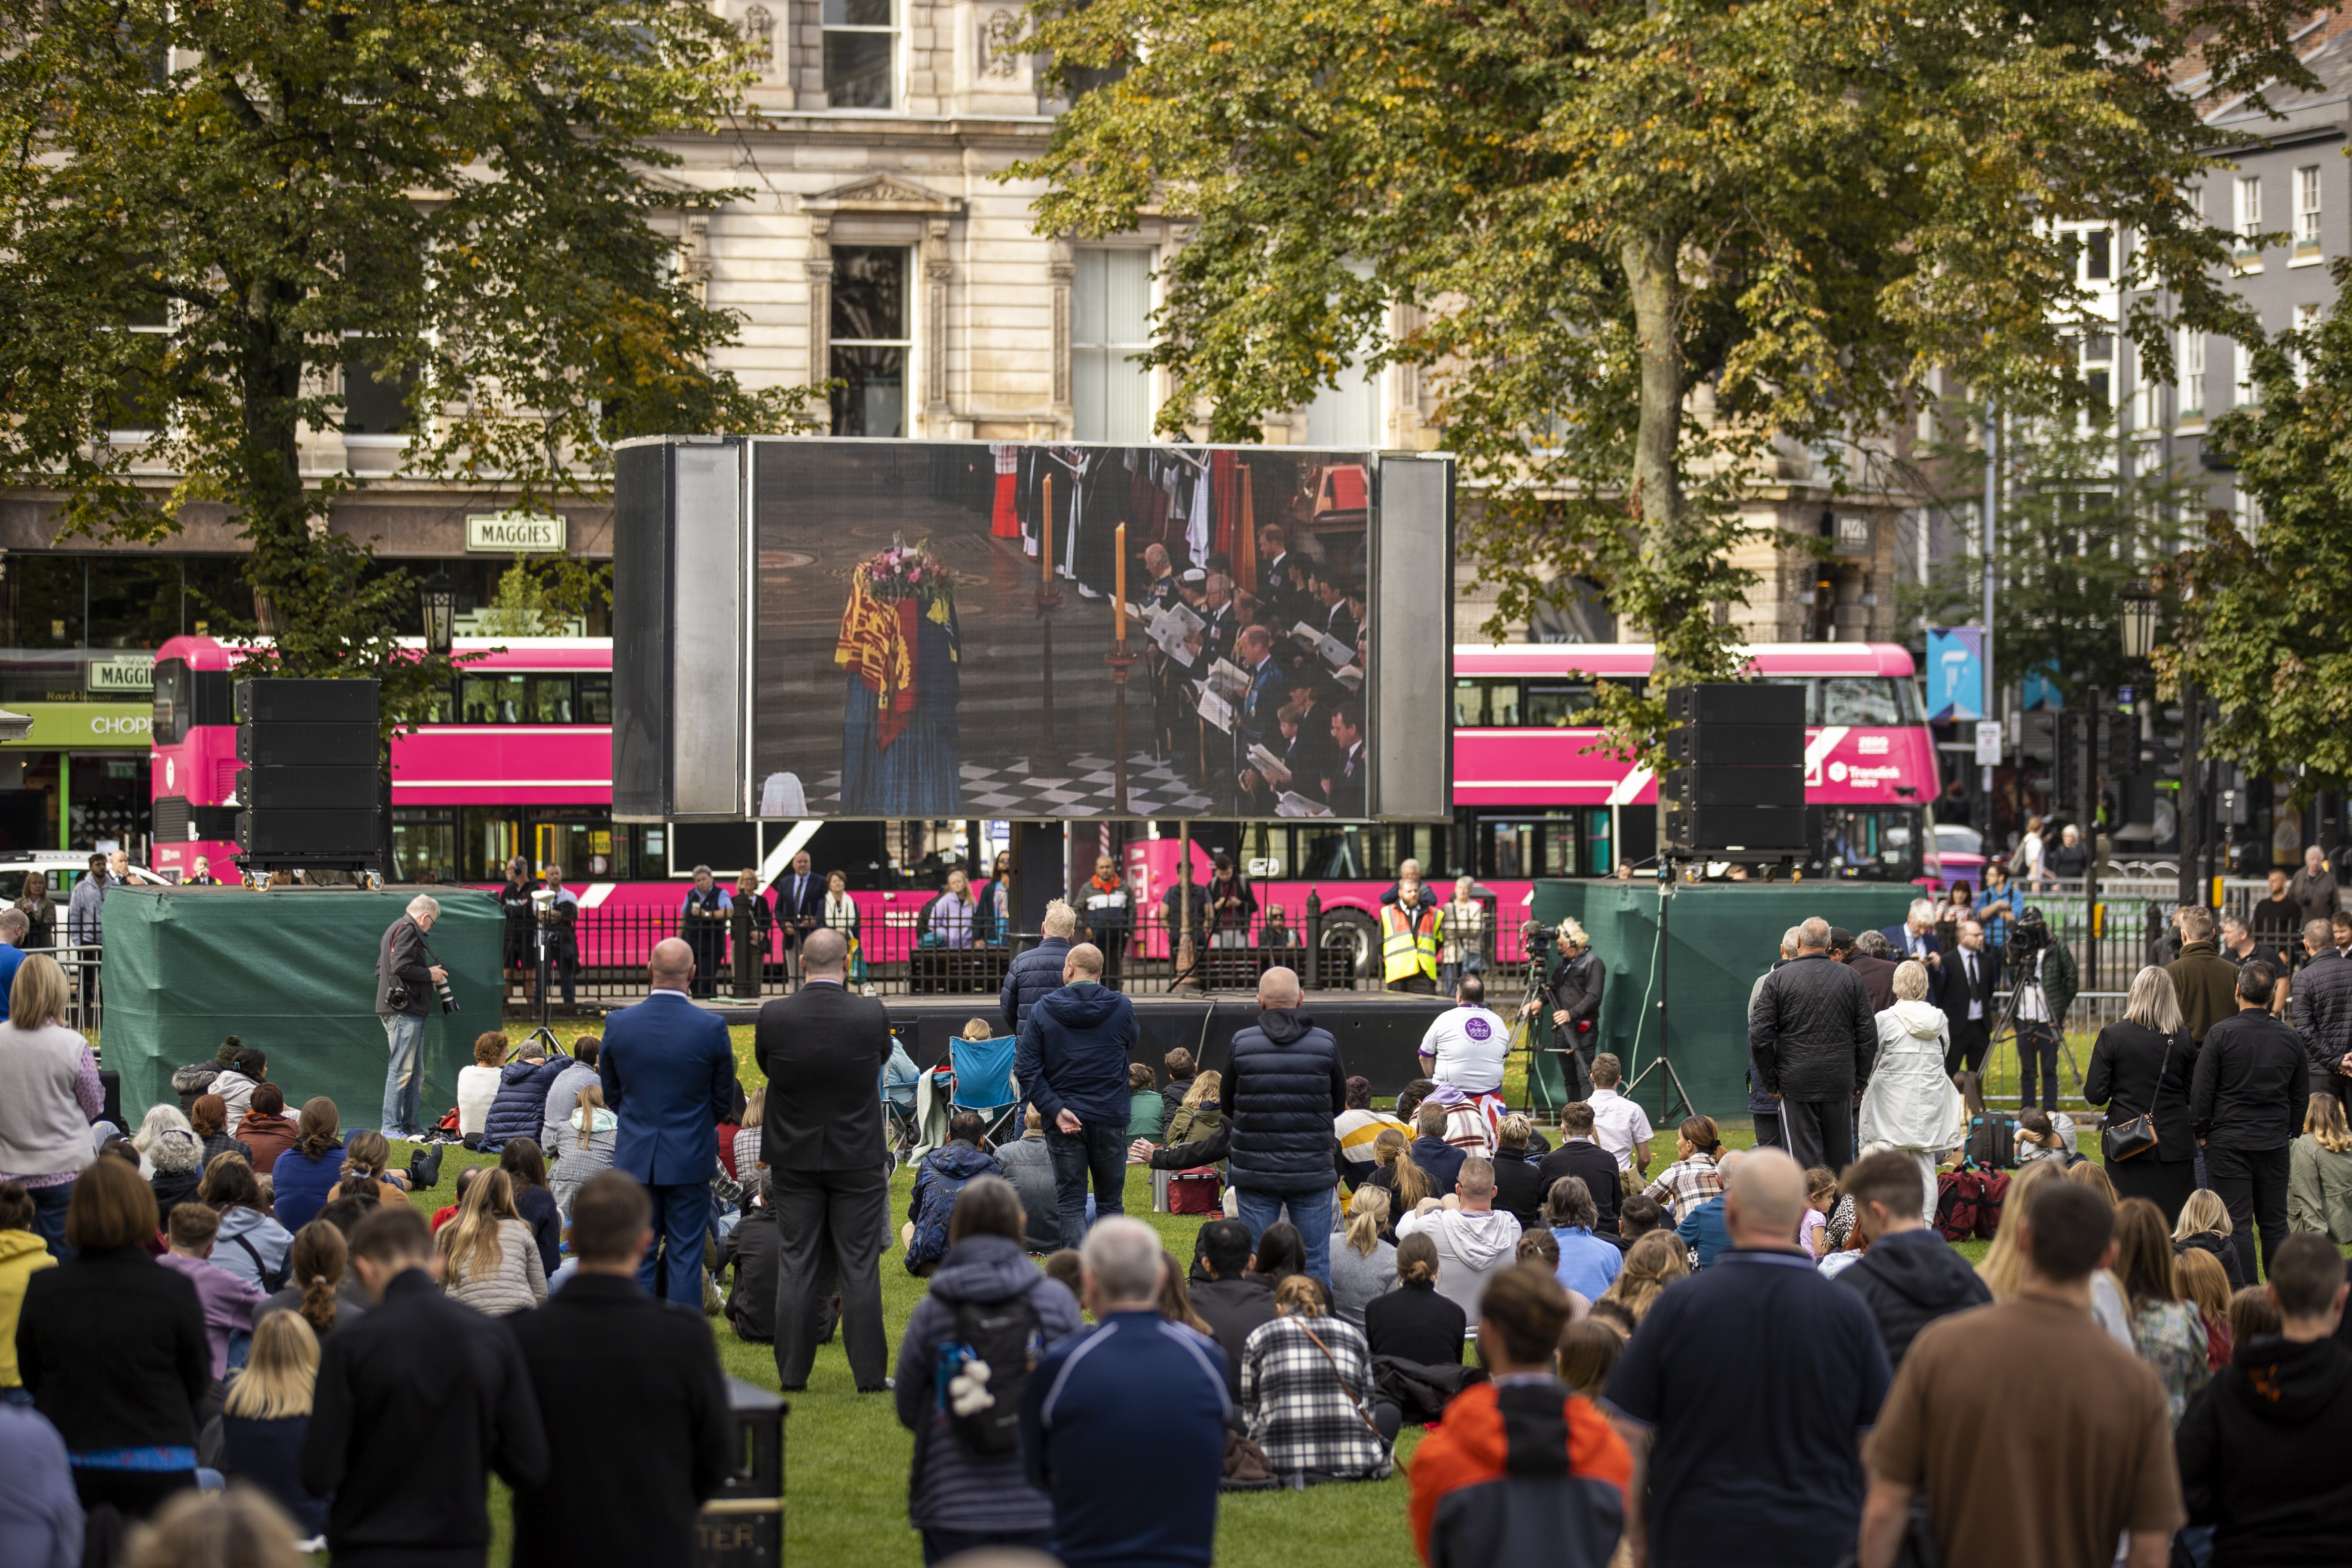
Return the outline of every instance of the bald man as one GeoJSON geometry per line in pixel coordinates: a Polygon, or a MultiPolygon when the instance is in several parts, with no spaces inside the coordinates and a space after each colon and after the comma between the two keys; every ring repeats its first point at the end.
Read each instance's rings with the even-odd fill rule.
{"type": "Polygon", "coordinates": [[[1636,1458],[1630,1496],[1671,1501],[1628,1521],[1633,1541],[1660,1568],[1720,1562],[1725,1542],[1738,1542],[1741,1562],[1829,1563],[1852,1552],[1866,1488],[1858,1451],[1892,1380],[1876,1321],[1858,1295],[1821,1276],[1796,1241],[1806,1196],[1801,1168],[1779,1149],[1750,1152],[1731,1173],[1722,1203],[1730,1245],[1708,1269],[1670,1288],[1658,1299],[1608,1381],[1603,1403],[1636,1458]]]}
{"type": "MultiPolygon", "coordinates": [[[[1048,1152],[1053,1163],[1063,1247],[1076,1249],[1087,1238],[1086,1198],[1091,1178],[1097,1216],[1122,1214],[1130,1101],[1129,1067],[1139,1044],[1139,1026],[1132,1005],[1123,994],[1102,984],[1103,953],[1092,942],[1073,945],[1064,961],[1063,986],[1039,1000],[1017,1035],[1015,1074],[1045,1122],[1048,1152]]],[[[1327,1155],[1324,1174],[1332,1174],[1327,1155]]]]}
{"type": "Polygon", "coordinates": [[[647,1248],[639,1268],[640,1281],[648,1291],[699,1312],[704,1241],[710,1222],[709,1180],[718,1158],[716,1127],[732,1109],[736,1079],[732,1049],[724,1022],[693,1004],[688,994],[695,971],[695,949],[672,937],[656,943],[648,960],[649,996],[640,1004],[614,1012],[606,1017],[598,1068],[604,1101],[619,1121],[612,1164],[648,1188],[659,1245],[647,1248]]]}
{"type": "Polygon", "coordinates": [[[1337,1151],[1334,1120],[1347,1109],[1346,1075],[1334,1037],[1304,1011],[1299,975],[1286,966],[1265,970],[1257,989],[1258,1021],[1236,1032],[1222,1089],[1221,1107],[1232,1129],[1228,1169],[1241,1218],[1249,1227],[1253,1247],[1266,1227],[1286,1214],[1306,1242],[1307,1271],[1328,1283],[1331,1213],[1337,1151]]]}

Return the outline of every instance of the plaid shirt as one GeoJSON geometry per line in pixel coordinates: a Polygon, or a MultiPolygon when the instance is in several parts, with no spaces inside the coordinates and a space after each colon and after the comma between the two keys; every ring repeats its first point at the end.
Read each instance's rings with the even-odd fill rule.
{"type": "Polygon", "coordinates": [[[1695,1153],[1691,1158],[1671,1164],[1643,1190],[1645,1194],[1670,1207],[1678,1218],[1685,1216],[1694,1208],[1724,1192],[1724,1182],[1713,1158],[1704,1153],[1695,1153]]]}
{"type": "Polygon", "coordinates": [[[1244,1346],[1241,1370],[1241,1405],[1251,1438],[1263,1448],[1274,1470],[1285,1475],[1301,1472],[1344,1479],[1385,1479],[1391,1472],[1389,1448],[1359,1409],[1370,1394],[1370,1357],[1363,1331],[1340,1318],[1280,1317],[1253,1330],[1244,1346]]]}

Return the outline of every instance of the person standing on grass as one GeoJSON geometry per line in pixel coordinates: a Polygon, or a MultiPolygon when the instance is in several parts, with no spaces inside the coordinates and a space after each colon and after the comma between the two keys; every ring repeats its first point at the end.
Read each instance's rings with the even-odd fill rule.
{"type": "Polygon", "coordinates": [[[1841,1169],[1853,1160],[1853,1108],[1854,1092],[1865,1087],[1878,1049],[1878,1034],[1870,997],[1860,977],[1829,957],[1830,930],[1818,916],[1801,922],[1798,957],[1767,974],[1748,1016],[1751,1058],[1759,1085],[1778,1101],[1786,1149],[1799,1167],[1841,1169]]]}
{"type": "MultiPolygon", "coordinates": [[[[676,1303],[698,1310],[702,1302],[704,1242],[712,1218],[709,1184],[719,1159],[716,1127],[731,1111],[736,1088],[734,1058],[726,1026],[718,1016],[695,1007],[686,994],[695,968],[693,948],[673,937],[655,945],[647,967],[652,990],[646,1000],[607,1016],[598,1068],[605,1106],[618,1118],[612,1166],[646,1185],[660,1218],[662,1273],[649,1250],[641,1268],[641,1283],[676,1303]]],[[[533,1125],[543,1116],[543,1098],[553,1074],[529,1108],[533,1125]]]]}
{"type": "Polygon", "coordinates": [[[1893,1568],[1901,1553],[1920,1490],[1940,1562],[1952,1564],[2105,1564],[2116,1561],[2121,1538],[2128,1568],[2164,1568],[2184,1516],[2162,1385],[2152,1370],[2101,1329],[2092,1311],[2091,1279],[2112,1255],[2114,1215],[2105,1196],[2080,1183],[2044,1180],[2022,1214],[2012,1196],[2000,1234],[2019,1236],[2024,1275],[2016,1294],[1992,1306],[1946,1317],[1917,1334],[1865,1447],[1871,1480],[1859,1533],[1859,1568],[1893,1568]]]}
{"type": "Polygon", "coordinates": [[[556,1568],[597,1561],[644,1568],[686,1568],[696,1560],[696,1514],[720,1488],[733,1458],[728,1396],[715,1342],[699,1316],[673,1310],[637,1283],[638,1262],[654,1243],[650,1200],[636,1181],[617,1171],[592,1177],[576,1194],[570,1228],[578,1271],[547,1306],[510,1320],[545,1431],[557,1435],[564,1452],[541,1483],[517,1487],[514,1498],[514,1568],[556,1568]]]}
{"type": "Polygon", "coordinates": [[[830,1337],[830,1315],[819,1292],[821,1252],[829,1250],[838,1273],[843,1337],[856,1387],[864,1394],[887,1389],[887,1361],[878,1265],[887,1237],[890,1160],[877,1084],[894,1044],[887,1011],[879,1000],[850,994],[845,984],[849,942],[841,931],[828,927],[811,931],[802,944],[803,984],[791,995],[763,1003],[755,1033],[755,1058],[766,1079],[761,1156],[769,1168],[779,1237],[774,1343],[781,1386],[788,1392],[805,1387],[820,1340],[830,1337]]]}
{"type": "Polygon", "coordinates": [[[1000,1178],[983,1175],[966,1183],[955,1198],[948,1223],[948,1250],[931,1275],[929,1293],[913,1309],[901,1343],[894,1394],[899,1423],[914,1434],[915,1455],[909,1483],[908,1521],[921,1534],[924,1563],[989,1546],[1045,1548],[1052,1534],[1053,1502],[1027,1479],[1018,1439],[1021,1400],[1035,1355],[1083,1329],[1078,1305],[1066,1289],[1032,1265],[1023,1247],[1025,1214],[1018,1193],[1000,1178]],[[984,1404],[966,1411],[937,1378],[943,1349],[961,1357],[961,1346],[989,1365],[984,1404]]]}
{"type": "Polygon", "coordinates": [[[1335,1039],[1302,1009],[1303,995],[1297,972],[1277,965],[1264,971],[1257,986],[1258,1020],[1235,1033],[1222,1090],[1222,1108],[1231,1129],[1227,1169],[1242,1219],[1253,1243],[1286,1211],[1307,1243],[1307,1272],[1328,1284],[1333,1191],[1337,1166],[1336,1118],[1346,1110],[1347,1079],[1335,1039]]]}
{"type": "Polygon", "coordinates": [[[1829,1563],[1849,1550],[1862,1512],[1864,1483],[1857,1442],[1873,1426],[1890,1378],[1885,1355],[1867,1308],[1818,1272],[1795,1240],[1806,1197],[1803,1172],[1785,1152],[1754,1150],[1733,1170],[1722,1201],[1730,1245],[1710,1268],[1665,1289],[1643,1316],[1606,1385],[1604,1404],[1634,1458],[1629,1497],[1649,1501],[1630,1521],[1634,1557],[1663,1568],[1717,1568],[1734,1542],[1742,1561],[1758,1563],[1829,1563]]]}
{"type": "MultiPolygon", "coordinates": [[[[1122,1214],[1129,1109],[1128,1066],[1141,1035],[1129,998],[1101,984],[1103,953],[1090,943],[1071,948],[1063,967],[1064,986],[1038,1001],[1019,1032],[1014,1075],[1045,1120],[1047,1144],[1055,1167],[1064,1247],[1078,1248],[1087,1234],[1086,1201],[1090,1178],[1098,1217],[1122,1214]]],[[[1327,1192],[1332,1173],[1328,1146],[1322,1154],[1327,1192]]]]}
{"type": "Polygon", "coordinates": [[[1050,1552],[1066,1568],[1209,1568],[1214,1553],[1218,1486],[1233,1406],[1215,1352],[1197,1332],[1160,1317],[1158,1307],[1167,1258],[1157,1233],[1139,1220],[1112,1215],[1093,1227],[1082,1250],[1082,1297],[1099,1326],[1051,1347],[1026,1378],[1021,1410],[1020,1444],[1029,1482],[1054,1501],[1050,1552]]]}
{"type": "Polygon", "coordinates": [[[332,1495],[326,1532],[333,1561],[344,1568],[482,1568],[491,1539],[487,1479],[494,1471],[520,1490],[543,1484],[551,1462],[536,1398],[512,1330],[446,1297],[438,1285],[440,1264],[424,1217],[405,1203],[379,1208],[360,1223],[350,1240],[351,1261],[371,1297],[371,1310],[325,1341],[300,1466],[300,1483],[310,1495],[332,1495]]]}
{"type": "Polygon", "coordinates": [[[2208,1185],[2225,1201],[2242,1279],[2255,1279],[2256,1225],[2260,1227],[2260,1253],[2265,1268],[2286,1233],[2290,1145],[2303,1129],[2310,1090],[2309,1059],[2298,1037],[2268,1011],[2276,980],[2268,965],[2255,963],[2236,973],[2237,1013],[2212,1025],[2197,1056],[2190,1095],[2192,1121],[2204,1151],[2208,1185]]]}

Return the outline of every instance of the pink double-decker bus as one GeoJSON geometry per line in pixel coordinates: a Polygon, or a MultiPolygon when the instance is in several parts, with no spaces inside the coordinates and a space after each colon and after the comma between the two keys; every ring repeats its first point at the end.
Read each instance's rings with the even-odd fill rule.
{"type": "MultiPolygon", "coordinates": [[[[883,931],[904,928],[905,943],[944,866],[938,856],[909,855],[908,825],[843,821],[714,827],[613,822],[610,788],[611,642],[591,638],[460,639],[457,651],[480,653],[436,700],[427,723],[393,743],[394,879],[496,885],[513,855],[562,865],[584,910],[644,910],[649,933],[680,906],[686,876],[698,860],[730,873],[750,858],[772,875],[790,850],[807,846],[819,871],[843,870],[874,951],[883,931]]],[[[1496,959],[1519,958],[1517,933],[1536,878],[1612,876],[1654,867],[1657,793],[1650,773],[1600,749],[1600,732],[1570,721],[1591,704],[1595,679],[1646,684],[1653,655],[1648,644],[1461,646],[1454,651],[1454,815],[1449,822],[1398,826],[1301,819],[1193,824],[1194,861],[1204,878],[1212,850],[1227,851],[1250,879],[1260,919],[1302,932],[1309,894],[1318,899],[1327,932],[1346,931],[1370,954],[1378,901],[1406,858],[1443,892],[1458,875],[1472,876],[1496,901],[1496,959]]],[[[1807,688],[1807,877],[1933,882],[1940,874],[1928,816],[1941,784],[1909,653],[1892,644],[1789,644],[1750,649],[1756,679],[1807,688]]],[[[160,649],[154,676],[154,869],[168,877],[187,877],[201,855],[219,876],[235,877],[233,673],[243,650],[210,637],[182,637],[160,649]]],[[[1127,827],[1124,865],[1137,904],[1158,908],[1178,862],[1176,823],[1127,827]]],[[[1078,866],[1091,863],[1095,826],[1076,825],[1078,866]]],[[[1164,938],[1139,931],[1139,951],[1164,956],[1164,938]]]]}

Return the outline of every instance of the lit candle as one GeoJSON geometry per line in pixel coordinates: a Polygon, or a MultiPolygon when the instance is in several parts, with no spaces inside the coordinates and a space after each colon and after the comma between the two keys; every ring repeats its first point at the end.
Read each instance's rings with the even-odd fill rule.
{"type": "Polygon", "coordinates": [[[1116,527],[1116,590],[1114,602],[1115,642],[1123,647],[1125,638],[1125,610],[1127,589],[1127,576],[1126,524],[1122,521],[1116,527]]]}
{"type": "Polygon", "coordinates": [[[1051,565],[1053,522],[1053,477],[1049,474],[1043,479],[1043,507],[1039,528],[1041,574],[1041,591],[1051,588],[1052,569],[1051,565]]]}

